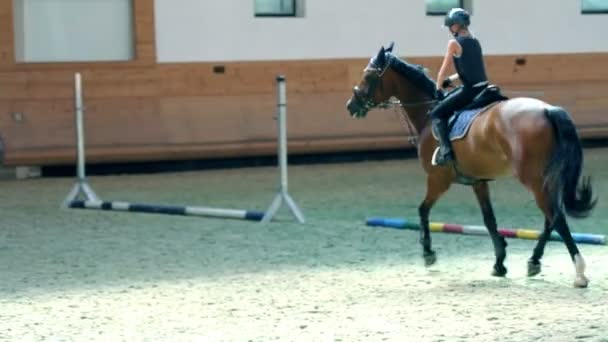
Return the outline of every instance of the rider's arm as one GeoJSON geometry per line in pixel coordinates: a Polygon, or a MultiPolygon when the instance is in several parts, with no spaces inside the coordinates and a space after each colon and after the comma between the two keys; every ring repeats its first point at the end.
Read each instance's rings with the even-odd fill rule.
{"type": "Polygon", "coordinates": [[[454,68],[453,55],[459,55],[460,50],[461,50],[460,46],[456,40],[453,39],[448,42],[448,46],[437,78],[437,88],[438,90],[442,89],[442,85],[443,81],[448,74],[450,70],[454,68]]]}

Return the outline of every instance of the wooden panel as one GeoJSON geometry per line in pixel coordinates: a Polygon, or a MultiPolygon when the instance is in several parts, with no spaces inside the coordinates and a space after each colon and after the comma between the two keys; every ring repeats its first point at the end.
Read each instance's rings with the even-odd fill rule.
{"type": "Polygon", "coordinates": [[[608,64],[608,54],[591,53],[589,54],[540,55],[514,56],[496,56],[488,59],[488,67],[491,77],[503,82],[524,83],[574,81],[588,80],[593,81],[608,80],[608,70],[597,66],[608,64]],[[525,65],[518,65],[518,58],[525,65]]]}
{"type": "Polygon", "coordinates": [[[250,96],[195,97],[167,97],[162,99],[161,110],[164,128],[171,132],[168,143],[175,144],[245,142],[251,140],[269,140],[274,127],[272,122],[275,110],[275,101],[270,95],[250,96]]]}
{"type": "Polygon", "coordinates": [[[136,56],[136,63],[141,66],[153,66],[156,62],[155,31],[154,4],[154,0],[133,0],[134,11],[136,56]]]}
{"type": "Polygon", "coordinates": [[[12,0],[0,1],[0,68],[6,68],[11,67],[14,63],[14,45],[13,43],[14,37],[12,0]]]}
{"type": "MultiPolygon", "coordinates": [[[[170,130],[174,133],[169,135],[170,143],[227,143],[237,141],[276,141],[276,95],[271,95],[258,95],[211,97],[177,97],[163,98],[161,106],[161,115],[165,129],[170,130]]],[[[345,107],[345,103],[351,92],[330,92],[315,94],[288,94],[288,130],[290,139],[331,139],[400,134],[405,132],[400,125],[399,113],[392,110],[372,112],[366,120],[357,120],[351,119],[345,107]]]]}
{"type": "MultiPolygon", "coordinates": [[[[87,147],[87,162],[95,163],[102,162],[130,161],[171,160],[196,159],[234,157],[272,155],[276,154],[276,142],[252,142],[240,143],[230,143],[195,145],[165,145],[124,146],[120,148],[110,147],[87,147]]],[[[304,154],[314,152],[322,153],[338,151],[359,151],[410,147],[402,136],[390,136],[388,137],[378,137],[373,139],[365,138],[300,140],[290,139],[289,144],[290,154],[304,154]]],[[[10,165],[41,165],[40,160],[49,161],[43,165],[74,163],[76,156],[76,148],[25,150],[17,152],[8,150],[5,157],[11,161],[10,165]]]]}
{"type": "Polygon", "coordinates": [[[313,93],[337,91],[342,91],[349,88],[348,65],[343,61],[337,60],[335,61],[285,62],[280,63],[268,62],[236,63],[215,63],[161,64],[158,67],[163,86],[163,93],[172,96],[193,96],[200,95],[209,96],[267,94],[275,91],[276,76],[280,74],[285,75],[288,81],[288,89],[295,89],[299,92],[313,93]],[[212,70],[220,66],[225,69],[225,73],[217,73],[212,70]]]}
{"type": "Polygon", "coordinates": [[[118,72],[111,70],[94,69],[90,70],[59,70],[4,72],[0,72],[0,99],[11,100],[72,99],[74,95],[74,71],[81,71],[83,83],[86,85],[85,96],[89,98],[128,97],[159,96],[159,83],[154,69],[147,70],[137,69],[129,69],[118,72]]]}
{"type": "Polygon", "coordinates": [[[13,149],[18,150],[60,147],[64,146],[69,143],[70,137],[75,138],[74,121],[74,106],[73,101],[67,100],[39,101],[13,101],[11,107],[11,113],[3,114],[0,120],[0,124],[3,128],[3,137],[6,142],[5,148],[9,150],[13,149]],[[12,113],[21,113],[21,119],[17,119],[12,113]]]}
{"type": "MultiPolygon", "coordinates": [[[[364,120],[352,120],[344,107],[352,86],[358,82],[367,59],[344,59],[315,61],[161,64],[121,66],[118,70],[110,64],[57,65],[17,66],[0,72],[0,131],[6,147],[6,165],[74,163],[75,151],[72,93],[73,71],[82,71],[84,77],[88,158],[89,162],[181,159],[274,154],[276,146],[276,91],[275,76],[280,73],[287,76],[289,112],[288,127],[291,153],[300,153],[392,148],[408,146],[405,137],[407,129],[394,110],[375,110],[364,120]],[[225,73],[214,73],[214,66],[224,66],[225,73]],[[16,121],[13,113],[23,113],[22,120],[16,121]]],[[[583,136],[608,136],[608,116],[604,114],[608,108],[608,71],[595,69],[591,63],[608,63],[608,54],[528,55],[524,66],[516,63],[518,56],[490,56],[487,60],[491,81],[507,91],[543,91],[541,99],[563,106],[571,112],[583,136]]],[[[408,58],[409,62],[424,65],[435,76],[441,58],[408,58]]],[[[139,46],[148,38],[143,35],[139,46]]]]}
{"type": "Polygon", "coordinates": [[[516,96],[523,96],[528,92],[541,92],[545,94],[537,97],[552,104],[561,106],[570,112],[576,123],[584,126],[594,123],[600,125],[608,125],[608,116],[604,115],[608,108],[608,101],[604,95],[608,90],[608,80],[604,81],[571,81],[547,83],[509,84],[501,85],[506,90],[510,89],[521,93],[516,96]]]}
{"type": "MultiPolygon", "coordinates": [[[[0,107],[4,111],[0,117],[0,122],[6,149],[30,149],[57,148],[75,145],[74,102],[70,99],[63,100],[14,101],[4,108],[0,107]],[[21,120],[16,120],[13,113],[21,113],[21,120]]],[[[162,125],[147,125],[148,122],[159,122],[158,114],[159,108],[158,98],[152,97],[145,98],[130,98],[126,99],[112,98],[97,100],[93,99],[86,102],[86,118],[87,144],[91,145],[152,144],[162,137],[164,131],[162,125]]]]}

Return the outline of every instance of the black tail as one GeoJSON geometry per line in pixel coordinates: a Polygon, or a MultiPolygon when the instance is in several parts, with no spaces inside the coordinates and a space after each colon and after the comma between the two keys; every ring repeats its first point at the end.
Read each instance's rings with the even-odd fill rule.
{"type": "Polygon", "coordinates": [[[551,160],[545,171],[545,187],[549,192],[554,213],[558,215],[564,211],[571,217],[583,218],[588,216],[597,203],[597,198],[593,199],[593,194],[590,177],[583,177],[580,187],[578,185],[582,170],[583,160],[583,152],[576,128],[568,113],[561,107],[550,107],[545,110],[545,114],[552,124],[556,139],[556,145],[551,160]]]}

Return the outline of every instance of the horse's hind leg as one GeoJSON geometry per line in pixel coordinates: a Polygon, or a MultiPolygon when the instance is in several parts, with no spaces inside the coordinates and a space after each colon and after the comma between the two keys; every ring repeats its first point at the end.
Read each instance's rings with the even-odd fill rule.
{"type": "Polygon", "coordinates": [[[528,261],[528,276],[535,276],[541,272],[541,263],[540,261],[543,255],[546,244],[552,232],[554,226],[551,222],[552,214],[547,198],[546,194],[541,185],[537,184],[532,190],[534,194],[537,205],[543,213],[545,217],[543,233],[541,233],[533,250],[533,254],[528,261]]]}
{"type": "Polygon", "coordinates": [[[506,275],[507,269],[504,265],[504,261],[506,257],[506,248],[507,244],[503,236],[498,233],[498,230],[496,220],[492,206],[489,193],[489,188],[487,182],[480,182],[472,186],[473,188],[482,212],[484,222],[490,234],[494,247],[496,259],[496,262],[493,268],[492,275],[501,277],[506,275]]]}
{"type": "Polygon", "coordinates": [[[554,224],[555,229],[559,234],[563,240],[568,250],[573,262],[575,266],[576,277],[575,279],[574,286],[583,288],[588,286],[589,281],[584,274],[585,268],[585,263],[583,258],[580,253],[572,236],[565,217],[563,213],[560,212],[555,219],[554,224]]]}
{"type": "Polygon", "coordinates": [[[540,261],[544,253],[545,246],[552,232],[553,228],[549,220],[545,217],[544,230],[540,235],[537,242],[532,255],[528,261],[528,276],[535,276],[541,272],[541,263],[540,261]]]}
{"type": "Polygon", "coordinates": [[[430,175],[427,178],[427,186],[425,198],[418,208],[420,220],[420,242],[423,248],[423,255],[426,267],[436,263],[436,255],[431,246],[431,240],[429,226],[429,215],[432,207],[440,197],[443,194],[448,190],[451,184],[451,179],[444,177],[434,177],[430,175]]]}
{"type": "Polygon", "coordinates": [[[540,271],[540,258],[542,257],[546,243],[550,236],[553,229],[555,229],[561,237],[567,248],[575,266],[576,276],[574,284],[575,287],[587,287],[589,282],[584,274],[585,270],[585,263],[572,236],[565,217],[562,211],[558,208],[552,208],[549,201],[549,197],[540,184],[533,189],[537,203],[545,215],[545,228],[539,239],[531,257],[528,262],[528,275],[531,276],[538,274],[540,271]]]}

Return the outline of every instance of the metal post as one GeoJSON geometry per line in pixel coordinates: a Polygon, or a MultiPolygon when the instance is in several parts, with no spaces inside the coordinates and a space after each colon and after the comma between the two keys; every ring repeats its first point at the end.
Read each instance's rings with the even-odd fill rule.
{"type": "Polygon", "coordinates": [[[63,203],[63,207],[68,207],[71,202],[78,199],[82,194],[87,201],[101,201],[87,182],[85,170],[85,145],[84,122],[84,111],[82,91],[82,81],[80,73],[76,73],[74,81],[75,111],[76,136],[77,140],[77,181],[63,203]]]}
{"type": "Polygon", "coordinates": [[[280,173],[280,189],[286,193],[288,192],[287,158],[287,154],[286,115],[287,104],[286,99],[286,90],[285,77],[282,76],[277,77],[278,87],[278,102],[277,106],[278,112],[278,154],[280,173]]]}
{"type": "Polygon", "coordinates": [[[284,75],[280,75],[275,79],[277,80],[278,100],[277,106],[278,114],[278,120],[277,124],[278,130],[278,161],[280,172],[280,186],[279,191],[265,214],[261,222],[266,223],[270,222],[280,207],[284,200],[292,213],[300,223],[304,223],[305,219],[301,211],[288,192],[287,157],[287,134],[286,113],[287,109],[286,92],[286,84],[284,75]]]}
{"type": "Polygon", "coordinates": [[[75,83],[74,87],[75,91],[75,104],[76,124],[77,146],[77,177],[80,182],[85,182],[85,164],[84,135],[83,112],[82,86],[81,75],[80,73],[75,73],[75,83]]]}

